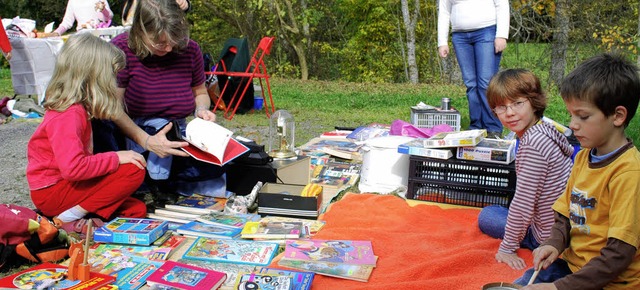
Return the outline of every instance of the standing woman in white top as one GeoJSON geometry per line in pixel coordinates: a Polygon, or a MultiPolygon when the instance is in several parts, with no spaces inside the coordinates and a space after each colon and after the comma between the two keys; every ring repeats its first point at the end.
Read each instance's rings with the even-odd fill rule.
{"type": "Polygon", "coordinates": [[[493,113],[487,102],[486,92],[490,79],[499,69],[502,51],[506,48],[509,29],[510,15],[510,9],[508,0],[439,0],[438,27],[438,50],[440,57],[445,58],[449,55],[448,37],[450,24],[452,33],[452,41],[465,85],[469,109],[470,124],[469,129],[486,129],[489,137],[501,137],[503,127],[499,120],[493,113]]]}
{"type": "Polygon", "coordinates": [[[52,34],[62,35],[73,26],[74,22],[77,22],[76,30],[89,29],[93,29],[103,27],[107,27],[110,25],[113,15],[108,3],[106,0],[69,0],[67,4],[65,14],[62,21],[57,29],[52,34]]]}
{"type": "MultiPolygon", "coordinates": [[[[131,26],[133,22],[133,16],[139,0],[125,0],[123,7],[122,18],[122,26],[131,26]]],[[[190,11],[191,5],[189,0],[176,0],[176,2],[181,9],[186,12],[190,11]]]]}

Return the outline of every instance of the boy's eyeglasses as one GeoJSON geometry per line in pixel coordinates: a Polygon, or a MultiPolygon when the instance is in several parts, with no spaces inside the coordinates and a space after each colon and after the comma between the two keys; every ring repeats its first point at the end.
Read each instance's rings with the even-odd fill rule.
{"type": "Polygon", "coordinates": [[[496,114],[502,114],[506,113],[507,109],[510,108],[514,111],[518,111],[523,108],[524,104],[529,100],[527,99],[524,100],[515,102],[510,105],[503,105],[494,107],[493,110],[496,114]]]}

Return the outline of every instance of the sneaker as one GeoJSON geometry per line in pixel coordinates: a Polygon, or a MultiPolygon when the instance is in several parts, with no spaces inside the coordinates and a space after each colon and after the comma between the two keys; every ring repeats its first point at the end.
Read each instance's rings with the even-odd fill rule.
{"type": "Polygon", "coordinates": [[[105,222],[98,218],[89,218],[91,219],[84,218],[80,219],[70,222],[65,223],[56,217],[54,217],[53,220],[55,226],[59,229],[65,230],[68,234],[75,233],[86,235],[87,229],[87,224],[90,219],[92,222],[92,227],[95,228],[102,227],[105,222]]]}

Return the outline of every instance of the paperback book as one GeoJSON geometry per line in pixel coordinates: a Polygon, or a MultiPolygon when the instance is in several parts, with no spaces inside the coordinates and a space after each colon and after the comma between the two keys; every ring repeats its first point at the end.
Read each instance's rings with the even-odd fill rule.
{"type": "Polygon", "coordinates": [[[233,239],[237,238],[242,230],[241,228],[237,228],[225,227],[216,225],[208,224],[196,221],[192,221],[179,227],[176,231],[178,233],[186,236],[199,237],[206,237],[218,239],[233,239]]]}
{"type": "Polygon", "coordinates": [[[176,227],[172,228],[172,224],[175,224],[182,225],[191,221],[193,221],[188,219],[170,216],[163,215],[154,213],[147,213],[147,218],[148,218],[161,221],[166,221],[171,224],[168,224],[168,229],[172,230],[176,230],[178,228],[176,227]]]}
{"type": "Polygon", "coordinates": [[[285,275],[274,274],[260,273],[242,273],[239,274],[235,283],[234,289],[269,290],[290,290],[293,283],[291,276],[285,275]]]}
{"type": "Polygon", "coordinates": [[[290,240],[286,241],[286,245],[282,259],[293,260],[297,260],[309,262],[328,262],[344,264],[359,265],[375,266],[377,258],[373,252],[371,241],[343,240],[317,240],[311,239],[309,240],[290,240]]]}
{"type": "Polygon", "coordinates": [[[324,226],[326,222],[322,220],[310,219],[296,218],[292,217],[270,216],[266,216],[261,219],[262,222],[301,222],[303,225],[303,230],[301,234],[301,238],[310,238],[310,236],[314,235],[324,226]]]}
{"type": "Polygon", "coordinates": [[[147,279],[147,284],[151,286],[158,285],[162,285],[179,289],[189,290],[204,289],[218,289],[224,282],[227,277],[225,273],[198,267],[174,261],[167,261],[151,275],[147,279]]]}
{"type": "Polygon", "coordinates": [[[323,275],[340,278],[364,282],[368,281],[375,266],[359,265],[353,265],[328,262],[316,262],[312,263],[305,261],[281,259],[278,263],[278,265],[285,267],[303,271],[308,271],[323,275]]]}
{"type": "Polygon", "coordinates": [[[111,276],[93,272],[90,273],[90,278],[85,281],[67,279],[68,267],[51,263],[42,263],[27,269],[0,279],[0,288],[6,289],[8,288],[17,289],[71,289],[75,290],[80,289],[96,289],[114,282],[115,278],[111,276]]]}
{"type": "Polygon", "coordinates": [[[202,195],[198,194],[194,194],[190,196],[180,197],[175,204],[169,204],[165,205],[165,208],[183,212],[198,214],[206,214],[212,212],[218,212],[223,210],[226,203],[226,198],[216,198],[202,195]]]}
{"type": "Polygon", "coordinates": [[[114,256],[116,252],[127,256],[138,257],[150,260],[162,261],[167,260],[171,252],[179,246],[186,238],[178,235],[172,235],[162,244],[158,246],[150,245],[152,246],[144,246],[120,244],[104,243],[94,243],[90,249],[90,254],[96,256],[106,256],[104,257],[114,256]]]}
{"type": "Polygon", "coordinates": [[[183,258],[216,262],[223,262],[258,265],[263,266],[268,265],[278,250],[278,244],[269,242],[261,242],[245,240],[235,240],[215,239],[199,237],[194,242],[190,248],[184,253],[183,258]]]}
{"type": "Polygon", "coordinates": [[[312,282],[314,277],[315,273],[311,272],[307,272],[295,271],[279,269],[273,268],[263,267],[258,270],[258,273],[270,274],[285,275],[292,277],[292,281],[291,290],[307,290],[311,289],[312,282]]]}
{"type": "Polygon", "coordinates": [[[258,221],[260,222],[247,222],[242,231],[240,236],[244,239],[299,239],[302,233],[303,223],[299,222],[279,221],[267,222],[258,221]]]}
{"type": "Polygon", "coordinates": [[[470,130],[449,132],[442,132],[435,135],[429,138],[423,140],[423,147],[428,148],[443,148],[450,147],[473,146],[477,145],[487,135],[486,130],[482,129],[478,129],[474,130],[470,130]]]}
{"type": "Polygon", "coordinates": [[[189,213],[175,210],[166,208],[156,208],[153,212],[157,215],[166,216],[179,218],[192,221],[198,218],[201,214],[193,213],[189,213]]]}
{"type": "Polygon", "coordinates": [[[116,218],[101,227],[96,229],[93,237],[95,242],[132,244],[145,245],[150,245],[164,234],[168,229],[168,225],[167,221],[162,221],[146,218],[116,218]]]}
{"type": "Polygon", "coordinates": [[[199,216],[196,220],[203,223],[225,227],[228,227],[242,229],[247,221],[252,221],[259,220],[259,215],[253,214],[237,214],[225,213],[213,212],[208,214],[199,216]]]}
{"type": "Polygon", "coordinates": [[[199,161],[205,162],[220,166],[224,165],[248,151],[250,149],[230,136],[234,134],[229,130],[221,126],[214,122],[204,120],[199,118],[195,118],[186,125],[186,135],[183,139],[189,143],[189,145],[181,149],[199,161]]]}
{"type": "Polygon", "coordinates": [[[221,262],[211,262],[199,260],[185,259],[181,259],[177,262],[179,262],[199,267],[218,271],[223,272],[227,275],[227,278],[221,287],[221,288],[226,289],[233,289],[236,280],[239,273],[247,273],[254,272],[258,266],[246,264],[229,263],[221,262]]]}

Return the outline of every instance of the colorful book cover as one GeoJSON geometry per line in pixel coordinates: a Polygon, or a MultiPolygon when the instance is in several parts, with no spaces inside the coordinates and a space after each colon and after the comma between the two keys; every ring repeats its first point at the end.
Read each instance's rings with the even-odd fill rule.
{"type": "Polygon", "coordinates": [[[156,284],[188,290],[203,289],[218,289],[226,279],[226,274],[224,273],[173,261],[167,261],[151,275],[147,279],[147,283],[151,286],[156,285],[156,284]]]}
{"type": "Polygon", "coordinates": [[[301,222],[278,221],[270,222],[264,222],[260,221],[258,222],[247,222],[242,230],[241,235],[242,238],[251,239],[299,239],[302,233],[303,225],[301,222]]]}
{"type": "Polygon", "coordinates": [[[150,260],[155,260],[160,261],[167,260],[171,252],[181,244],[186,238],[182,236],[174,235],[167,239],[164,243],[159,246],[144,246],[121,244],[114,244],[96,243],[91,247],[90,254],[95,256],[108,255],[114,255],[115,251],[124,254],[122,255],[134,256],[150,260]],[[114,252],[114,253],[104,254],[109,251],[114,252]]]}
{"type": "Polygon", "coordinates": [[[364,282],[367,282],[374,268],[373,266],[361,265],[355,265],[343,264],[328,262],[312,262],[296,260],[290,260],[282,258],[278,263],[278,265],[285,267],[303,271],[308,271],[323,275],[340,278],[364,282]]]}
{"type": "Polygon", "coordinates": [[[210,261],[215,262],[225,262],[250,264],[264,266],[269,264],[276,253],[278,248],[278,243],[262,242],[243,240],[234,240],[214,239],[199,237],[185,253],[182,258],[210,261]]]}
{"type": "Polygon", "coordinates": [[[191,213],[202,214],[206,214],[212,212],[218,212],[224,209],[224,206],[227,200],[223,198],[218,198],[206,196],[198,194],[194,194],[186,197],[181,197],[176,204],[166,204],[164,208],[191,213]]]}
{"type": "Polygon", "coordinates": [[[101,227],[96,229],[94,233],[94,242],[116,243],[146,245],[150,245],[164,234],[168,229],[168,225],[167,221],[161,221],[153,219],[143,218],[115,218],[115,219],[101,227]]]}
{"type": "Polygon", "coordinates": [[[338,188],[355,184],[359,177],[361,170],[361,163],[355,163],[336,161],[330,161],[323,165],[316,165],[313,169],[311,183],[319,184],[324,188],[328,186],[338,188]]]}
{"type": "Polygon", "coordinates": [[[429,138],[423,140],[423,147],[428,148],[443,148],[450,147],[473,146],[477,145],[487,134],[486,130],[482,129],[478,129],[474,130],[470,130],[449,132],[442,132],[435,135],[429,138]]]}
{"type": "Polygon", "coordinates": [[[364,265],[375,266],[377,258],[373,252],[371,241],[341,240],[312,240],[290,240],[286,241],[285,251],[284,249],[283,259],[296,260],[311,262],[317,261],[356,265],[364,265]]]}
{"type": "Polygon", "coordinates": [[[295,271],[279,269],[273,268],[263,267],[259,269],[258,273],[270,274],[285,275],[292,277],[292,283],[291,290],[310,290],[312,283],[315,273],[311,272],[307,272],[295,271]]]}
{"type": "Polygon", "coordinates": [[[181,259],[177,261],[179,262],[199,267],[218,271],[227,274],[227,278],[221,287],[225,289],[232,289],[239,273],[247,273],[254,272],[257,266],[253,265],[245,264],[230,263],[218,262],[211,262],[199,260],[185,259],[181,259]]]}
{"type": "Polygon", "coordinates": [[[116,273],[116,280],[113,284],[120,290],[133,290],[138,289],[145,285],[147,280],[149,276],[153,274],[158,268],[162,266],[162,263],[158,262],[152,262],[148,263],[142,262],[140,263],[135,263],[132,267],[128,267],[123,269],[116,273]]]}
{"type": "Polygon", "coordinates": [[[363,146],[360,144],[358,144],[350,140],[333,140],[329,139],[313,138],[308,142],[300,147],[301,150],[306,151],[322,151],[323,148],[328,148],[336,150],[351,152],[357,152],[363,146]]]}
{"type": "Polygon", "coordinates": [[[39,289],[83,289],[87,290],[92,289],[97,289],[103,286],[114,282],[115,278],[111,276],[92,272],[88,281],[84,281],[67,279],[67,274],[68,270],[66,266],[50,263],[42,263],[27,269],[0,279],[0,288],[39,289]]]}
{"type": "Polygon", "coordinates": [[[302,222],[304,228],[301,235],[301,238],[308,238],[311,236],[316,234],[324,226],[326,222],[322,220],[308,219],[296,218],[292,217],[270,216],[266,216],[261,219],[262,222],[276,222],[280,221],[295,222],[302,222]]]}
{"type": "Polygon", "coordinates": [[[253,220],[256,215],[240,214],[235,214],[215,212],[211,212],[211,213],[199,216],[196,220],[203,223],[220,226],[227,227],[238,228],[240,229],[244,227],[245,223],[249,220],[253,220]]]}
{"type": "Polygon", "coordinates": [[[244,289],[259,290],[290,290],[292,285],[292,276],[274,274],[256,273],[242,273],[238,275],[234,288],[235,289],[239,289],[246,290],[244,289]]]}
{"type": "Polygon", "coordinates": [[[203,223],[198,221],[194,221],[183,225],[178,228],[176,232],[183,235],[197,237],[205,237],[223,239],[233,239],[237,237],[240,233],[242,229],[238,228],[233,228],[203,223]]]}

